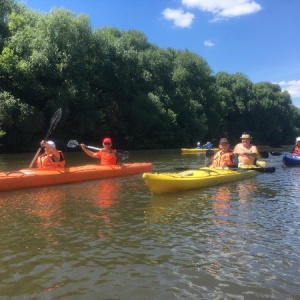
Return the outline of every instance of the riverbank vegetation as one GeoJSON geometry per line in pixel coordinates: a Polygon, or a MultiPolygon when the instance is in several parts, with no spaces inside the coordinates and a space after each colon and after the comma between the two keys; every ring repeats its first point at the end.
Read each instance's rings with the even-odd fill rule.
{"type": "Polygon", "coordinates": [[[163,49],[149,42],[144,34],[136,30],[122,31],[113,27],[92,29],[88,15],[76,15],[70,11],[62,9],[54,9],[46,14],[38,13],[12,0],[0,0],[0,136],[1,152],[21,152],[34,150],[47,131],[52,114],[60,107],[63,113],[59,124],[51,137],[63,148],[69,139],[76,139],[81,142],[92,143],[99,143],[101,138],[108,135],[113,138],[114,144],[125,149],[141,149],[194,147],[199,139],[204,142],[226,136],[233,142],[238,142],[242,131],[250,131],[257,145],[270,143],[291,144],[299,133],[300,125],[300,111],[292,103],[290,95],[278,85],[267,82],[253,83],[242,73],[231,74],[224,72],[214,73],[207,62],[200,56],[187,50],[163,49]]]}

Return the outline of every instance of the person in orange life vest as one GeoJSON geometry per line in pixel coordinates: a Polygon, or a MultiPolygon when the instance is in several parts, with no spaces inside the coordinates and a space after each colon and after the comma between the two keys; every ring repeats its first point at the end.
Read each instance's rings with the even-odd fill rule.
{"type": "Polygon", "coordinates": [[[292,150],[291,153],[294,154],[300,155],[300,137],[297,137],[295,143],[295,145],[292,150]]]}
{"type": "Polygon", "coordinates": [[[258,150],[256,146],[251,144],[251,140],[252,138],[249,133],[243,133],[241,137],[240,137],[242,142],[236,145],[233,152],[238,155],[239,165],[254,165],[257,157],[258,155],[258,150]]]}
{"type": "Polygon", "coordinates": [[[220,150],[213,156],[209,166],[214,168],[217,167],[225,168],[226,167],[231,167],[234,165],[233,160],[233,151],[229,150],[230,145],[227,139],[225,138],[221,138],[219,142],[219,146],[220,150]]]}
{"type": "Polygon", "coordinates": [[[110,138],[106,137],[107,138],[104,138],[102,142],[103,148],[97,152],[93,152],[87,149],[85,145],[86,144],[81,144],[81,147],[84,152],[91,157],[100,159],[100,164],[103,165],[116,165],[118,160],[117,158],[117,154],[115,149],[111,149],[112,145],[112,142],[110,138]]]}
{"type": "Polygon", "coordinates": [[[63,168],[65,164],[65,160],[62,152],[56,149],[55,143],[52,141],[46,141],[42,140],[40,144],[43,149],[44,147],[44,154],[40,155],[37,159],[37,165],[39,169],[48,169],[63,168]]]}

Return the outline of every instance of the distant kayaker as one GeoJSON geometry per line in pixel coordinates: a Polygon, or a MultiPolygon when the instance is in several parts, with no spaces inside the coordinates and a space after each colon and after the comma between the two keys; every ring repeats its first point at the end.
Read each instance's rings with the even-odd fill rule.
{"type": "Polygon", "coordinates": [[[44,147],[44,154],[40,155],[37,159],[37,165],[39,169],[48,169],[63,168],[65,165],[65,160],[62,152],[56,149],[56,144],[52,141],[46,141],[42,140],[40,144],[43,149],[44,147]]]}
{"type": "Polygon", "coordinates": [[[197,144],[196,148],[198,149],[202,149],[203,148],[201,144],[201,142],[197,142],[197,144]]]}
{"type": "Polygon", "coordinates": [[[300,137],[297,137],[295,142],[295,146],[293,148],[291,152],[292,154],[296,154],[299,155],[300,153],[300,137]]]}
{"type": "Polygon", "coordinates": [[[258,151],[256,146],[251,144],[251,140],[252,138],[249,133],[243,133],[241,137],[241,143],[237,144],[235,147],[233,152],[238,155],[239,166],[240,165],[254,165],[257,157],[258,155],[258,151]]]}
{"type": "Polygon", "coordinates": [[[209,166],[214,168],[219,167],[223,168],[228,167],[232,167],[234,166],[233,155],[234,155],[233,151],[229,149],[230,145],[227,139],[225,138],[221,138],[219,142],[219,146],[220,150],[214,155],[208,165],[209,166]]]}
{"type": "Polygon", "coordinates": [[[84,152],[91,157],[100,159],[100,164],[103,165],[116,165],[118,161],[117,154],[117,150],[113,149],[111,149],[112,145],[112,141],[111,138],[107,137],[105,138],[104,138],[102,142],[103,148],[97,152],[93,152],[87,149],[85,145],[86,144],[81,144],[81,147],[84,152]]]}
{"type": "Polygon", "coordinates": [[[211,149],[213,145],[209,140],[207,143],[203,145],[203,148],[210,149],[211,149]]]}

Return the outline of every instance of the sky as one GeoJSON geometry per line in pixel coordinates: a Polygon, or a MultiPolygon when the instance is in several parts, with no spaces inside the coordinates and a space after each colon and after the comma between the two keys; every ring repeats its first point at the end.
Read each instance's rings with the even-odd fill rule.
{"type": "Polygon", "coordinates": [[[49,13],[52,8],[61,8],[69,10],[78,15],[83,14],[88,15],[93,29],[112,26],[124,31],[132,29],[142,32],[147,38],[148,42],[163,48],[172,48],[178,50],[188,50],[199,55],[208,63],[214,74],[221,71],[232,74],[241,73],[254,83],[265,81],[279,84],[283,90],[287,90],[290,94],[294,105],[300,108],[300,1],[296,0],[19,0],[29,8],[42,13],[49,13]]]}

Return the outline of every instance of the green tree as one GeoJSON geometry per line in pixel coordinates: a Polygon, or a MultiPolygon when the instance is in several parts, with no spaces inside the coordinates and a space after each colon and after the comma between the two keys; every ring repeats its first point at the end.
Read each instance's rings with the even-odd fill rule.
{"type": "Polygon", "coordinates": [[[296,122],[296,112],[292,104],[291,97],[286,91],[282,92],[279,85],[266,82],[261,82],[253,85],[253,88],[255,96],[252,101],[248,102],[251,109],[251,114],[250,118],[252,120],[252,127],[256,137],[261,143],[265,143],[265,142],[278,144],[283,143],[289,143],[289,141],[293,140],[296,134],[296,130],[293,124],[296,122]]]}
{"type": "Polygon", "coordinates": [[[18,99],[14,98],[13,96],[6,92],[0,92],[0,130],[4,136],[2,138],[2,150],[7,151],[13,149],[14,152],[20,152],[28,150],[28,146],[33,142],[32,136],[41,130],[44,119],[43,114],[27,104],[23,103],[18,99]],[[25,140],[28,143],[24,143],[25,140]]]}

